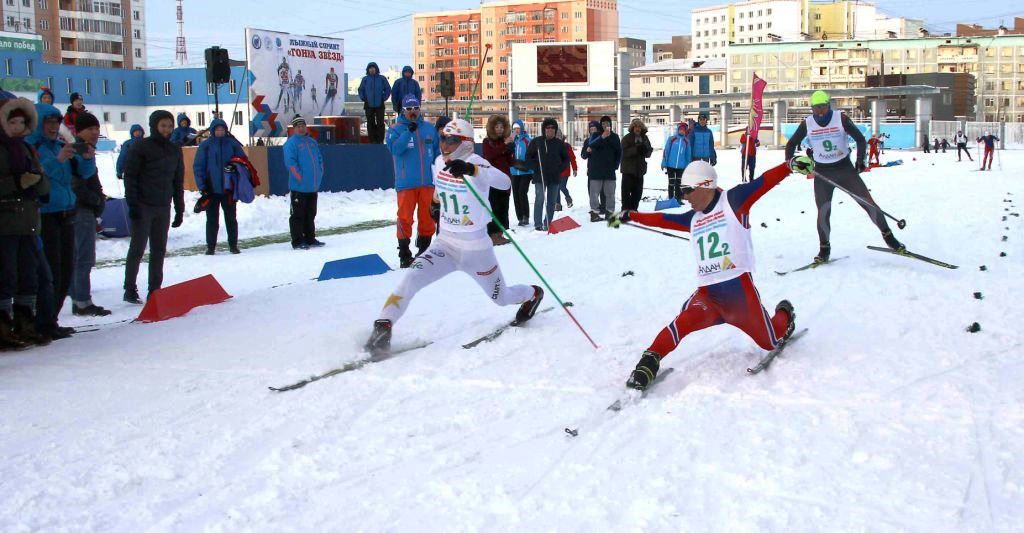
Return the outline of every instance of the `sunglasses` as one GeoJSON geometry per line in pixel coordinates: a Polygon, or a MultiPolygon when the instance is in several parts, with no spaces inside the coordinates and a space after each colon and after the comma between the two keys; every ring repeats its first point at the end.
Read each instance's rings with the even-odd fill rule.
{"type": "Polygon", "coordinates": [[[442,135],[441,140],[442,144],[451,146],[460,144],[464,141],[470,141],[472,140],[458,135],[442,135]]]}
{"type": "Polygon", "coordinates": [[[417,111],[421,108],[418,106],[410,106],[403,109],[406,111],[417,111]]]}
{"type": "Polygon", "coordinates": [[[692,193],[695,189],[695,187],[685,186],[681,186],[679,189],[679,197],[684,197],[688,194],[692,193]]]}

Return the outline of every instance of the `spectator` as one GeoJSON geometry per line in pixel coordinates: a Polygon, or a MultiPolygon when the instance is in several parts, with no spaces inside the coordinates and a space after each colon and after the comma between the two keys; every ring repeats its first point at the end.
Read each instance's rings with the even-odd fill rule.
{"type": "Polygon", "coordinates": [[[366,74],[362,79],[358,89],[358,94],[363,103],[367,124],[368,139],[371,144],[383,144],[385,139],[385,105],[391,94],[391,90],[386,78],[379,74],[379,69],[376,63],[370,62],[366,68],[366,74]]]}
{"type": "Polygon", "coordinates": [[[37,103],[44,103],[49,105],[53,105],[54,101],[54,97],[53,92],[49,88],[44,86],[40,88],[37,97],[37,103]]]}
{"type": "Polygon", "coordinates": [[[26,143],[25,138],[37,125],[37,111],[29,100],[17,98],[11,93],[0,91],[0,351],[25,348],[33,344],[40,345],[49,343],[49,337],[39,334],[35,329],[36,296],[38,288],[36,247],[41,229],[38,198],[48,194],[49,183],[34,152],[26,143]]]}
{"type": "Polygon", "coordinates": [[[36,104],[39,123],[35,133],[28,138],[38,154],[41,166],[50,183],[50,194],[41,209],[42,238],[45,254],[52,274],[54,287],[54,304],[52,317],[50,322],[55,328],[64,300],[68,295],[73,271],[75,242],[76,196],[72,188],[72,163],[75,153],[74,145],[65,143],[59,136],[62,120],[59,109],[45,104],[36,104]]]}
{"type": "MultiPolygon", "coordinates": [[[[620,138],[614,130],[612,123],[612,119],[608,116],[604,116],[600,119],[603,130],[611,132],[607,140],[616,147],[617,154],[615,161],[615,169],[618,169],[621,163],[622,155],[622,147],[620,138]]],[[[609,213],[614,210],[606,210],[607,201],[605,192],[602,188],[599,197],[600,210],[605,213],[609,213]]]]}
{"type": "Polygon", "coordinates": [[[938,138],[934,138],[933,143],[933,149],[934,153],[939,153],[940,145],[939,139],[938,138]]]}
{"type": "Polygon", "coordinates": [[[98,174],[95,156],[95,149],[100,133],[100,125],[97,118],[89,112],[82,112],[79,116],[75,126],[77,133],[76,143],[85,143],[84,151],[77,151],[75,156],[70,160],[72,173],[72,188],[76,197],[76,211],[74,225],[74,257],[70,288],[73,314],[77,316],[110,316],[110,311],[93,303],[91,297],[91,270],[95,264],[96,230],[97,219],[101,216],[105,207],[106,200],[98,174]]]}
{"type": "Polygon", "coordinates": [[[302,116],[296,115],[292,122],[293,133],[284,144],[283,150],[285,164],[289,172],[289,184],[291,207],[289,223],[293,249],[307,250],[311,247],[323,246],[325,244],[315,238],[315,221],[318,193],[324,174],[323,158],[318,143],[307,135],[307,124],[302,116]]]}
{"type": "Polygon", "coordinates": [[[164,260],[169,227],[181,227],[184,214],[184,197],[183,188],[184,166],[181,148],[169,140],[174,127],[174,116],[166,110],[156,110],[149,117],[150,135],[137,142],[128,153],[124,171],[125,194],[129,212],[131,239],[125,268],[124,301],[135,304],[142,304],[137,287],[137,274],[147,243],[149,247],[148,280],[148,297],[162,286],[164,260]],[[169,215],[172,202],[175,214],[172,223],[169,215]]]}
{"type": "MultiPolygon", "coordinates": [[[[519,226],[524,227],[529,226],[529,206],[528,193],[533,174],[532,170],[520,170],[512,167],[511,174],[512,187],[511,192],[519,226]]],[[[512,128],[514,160],[524,161],[531,137],[525,132],[525,126],[522,120],[516,120],[513,124],[512,128]]]]}
{"type": "Polygon", "coordinates": [[[692,160],[701,160],[709,162],[713,166],[717,165],[717,156],[714,144],[715,144],[713,134],[707,126],[708,116],[706,113],[700,113],[698,119],[698,123],[692,127],[689,136],[692,156],[692,160]]]}
{"type": "Polygon", "coordinates": [[[170,142],[178,146],[195,146],[197,131],[191,127],[191,121],[185,113],[179,113],[176,120],[177,124],[170,136],[170,142]]]}
{"type": "MultiPolygon", "coordinates": [[[[561,193],[565,196],[567,204],[567,208],[572,208],[573,204],[571,196],[567,188],[567,184],[570,174],[575,177],[578,170],[575,153],[572,147],[568,142],[564,133],[559,132],[558,137],[565,145],[569,154],[570,168],[566,168],[561,175],[562,180],[560,188],[561,193]]],[[[560,203],[556,203],[555,207],[555,211],[561,211],[562,207],[560,203]]]]}
{"type": "MultiPolygon", "coordinates": [[[[85,112],[84,101],[79,93],[76,92],[71,94],[70,99],[71,103],[67,108],[66,113],[63,118],[63,123],[73,136],[77,134],[75,127],[75,124],[80,113],[85,112]]],[[[52,99],[52,92],[51,94],[51,101],[52,99]]]]}
{"type": "Polygon", "coordinates": [[[395,81],[391,90],[391,99],[395,113],[401,115],[404,100],[406,96],[410,95],[414,96],[417,101],[422,101],[422,91],[418,82],[414,77],[414,71],[411,66],[404,66],[402,72],[402,77],[395,81]]]}
{"type": "Polygon", "coordinates": [[[947,139],[943,138],[941,142],[942,153],[946,153],[946,151],[949,147],[949,143],[947,139]]]}
{"type": "Polygon", "coordinates": [[[145,132],[141,125],[137,124],[133,124],[130,129],[130,138],[121,145],[116,164],[116,177],[123,180],[124,163],[126,159],[128,151],[134,144],[144,137],[145,132]]]}
{"type": "Polygon", "coordinates": [[[930,153],[930,142],[926,134],[923,139],[923,147],[924,153],[930,153]]]}
{"type": "Polygon", "coordinates": [[[441,137],[444,126],[453,120],[449,117],[444,115],[440,115],[434,124],[435,129],[438,133],[439,138],[441,137]]]}
{"type": "Polygon", "coordinates": [[[229,247],[231,254],[239,254],[238,241],[238,225],[236,215],[237,199],[224,193],[224,169],[234,157],[246,158],[241,144],[229,133],[226,122],[220,118],[214,118],[210,125],[211,136],[201,143],[196,153],[193,167],[196,185],[205,199],[206,225],[206,255],[214,255],[219,231],[220,211],[223,211],[229,247]]]}
{"type": "Polygon", "coordinates": [[[615,210],[615,173],[621,148],[616,146],[610,139],[612,134],[609,130],[605,130],[599,121],[591,121],[588,126],[589,137],[585,140],[581,150],[581,157],[588,160],[588,185],[590,201],[590,214],[592,222],[597,222],[615,210]],[[602,208],[600,204],[600,197],[603,192],[607,202],[606,208],[602,208]]]}
{"type": "MultiPolygon", "coordinates": [[[[483,157],[495,168],[506,174],[511,176],[511,167],[514,156],[514,147],[508,120],[504,115],[491,115],[486,125],[486,137],[482,144],[483,157]]],[[[506,190],[491,188],[488,197],[492,211],[499,222],[505,229],[509,229],[509,202],[511,195],[511,189],[506,190]]],[[[495,222],[488,222],[488,232],[495,246],[507,244],[508,240],[495,222]]]]}
{"type": "Polygon", "coordinates": [[[440,151],[439,137],[433,125],[423,119],[420,108],[420,102],[416,96],[408,93],[402,103],[402,113],[387,133],[386,144],[394,160],[398,209],[397,233],[400,267],[407,268],[413,263],[413,256],[410,250],[414,212],[417,220],[417,235],[416,239],[417,255],[424,253],[430,245],[436,226],[430,212],[434,194],[432,166],[440,151]]]}
{"type": "Polygon", "coordinates": [[[756,139],[752,142],[748,142],[750,137],[746,131],[740,136],[739,145],[741,152],[745,147],[746,155],[742,162],[749,173],[749,177],[748,181],[753,181],[755,177],[756,158],[757,148],[760,147],[760,143],[759,139],[756,139]]]}
{"type": "Polygon", "coordinates": [[[534,223],[535,229],[539,231],[547,231],[550,222],[553,218],[555,206],[560,196],[563,171],[569,168],[569,155],[564,142],[557,138],[558,128],[557,122],[552,118],[545,118],[542,123],[542,135],[531,140],[528,147],[526,161],[529,167],[535,171],[533,182],[535,190],[534,223]],[[545,217],[545,207],[547,213],[545,217]]]}
{"type": "Polygon", "coordinates": [[[692,151],[687,123],[681,121],[677,127],[677,133],[666,140],[661,164],[661,168],[666,171],[668,179],[668,197],[677,199],[681,201],[680,189],[682,175],[692,158],[692,151]]]}
{"type": "Polygon", "coordinates": [[[622,140],[622,149],[623,153],[621,166],[622,182],[621,188],[622,192],[622,210],[638,210],[643,191],[643,183],[647,168],[647,160],[653,152],[653,148],[647,135],[648,130],[640,119],[635,119],[631,122],[629,131],[622,140]]]}

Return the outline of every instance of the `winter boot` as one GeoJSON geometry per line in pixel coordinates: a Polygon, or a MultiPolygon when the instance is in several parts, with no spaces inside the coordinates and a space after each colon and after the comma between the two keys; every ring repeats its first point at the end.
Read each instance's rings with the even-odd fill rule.
{"type": "Polygon", "coordinates": [[[562,205],[559,203],[556,203],[555,206],[555,210],[556,212],[564,210],[562,208],[562,205]]]}
{"type": "Polygon", "coordinates": [[[392,324],[390,320],[383,319],[379,319],[374,322],[373,332],[365,345],[366,350],[374,354],[379,354],[386,353],[390,348],[390,344],[392,333],[392,324]]]}
{"type": "Polygon", "coordinates": [[[28,348],[31,344],[16,336],[13,330],[14,326],[14,320],[8,312],[4,310],[0,310],[0,351],[21,350],[28,348]]]}
{"type": "Polygon", "coordinates": [[[137,289],[126,289],[124,293],[123,299],[124,301],[132,304],[141,305],[144,303],[140,297],[137,289]]]}
{"type": "Polygon", "coordinates": [[[323,247],[327,244],[314,238],[306,244],[311,248],[323,247]]]}
{"type": "Polygon", "coordinates": [[[48,336],[39,334],[35,328],[35,315],[30,307],[19,305],[14,305],[14,335],[28,343],[39,346],[44,346],[50,344],[51,340],[48,336]]]}
{"type": "Polygon", "coordinates": [[[529,226],[530,222],[528,217],[526,218],[521,218],[518,223],[519,228],[520,227],[525,227],[529,226]]]}
{"type": "Polygon", "coordinates": [[[784,299],[778,303],[775,309],[776,312],[782,311],[786,312],[789,317],[789,319],[786,331],[782,339],[782,341],[788,340],[795,330],[795,319],[796,317],[794,307],[789,301],[784,299]]]}
{"type": "Polygon", "coordinates": [[[627,381],[626,386],[630,388],[643,391],[655,380],[660,366],[660,355],[647,349],[642,356],[636,367],[627,381]]]}
{"type": "Polygon", "coordinates": [[[490,234],[491,241],[493,246],[498,246],[508,244],[510,241],[502,234],[500,233],[490,234]]]}
{"type": "Polygon", "coordinates": [[[236,245],[232,245],[234,246],[230,246],[230,253],[233,254],[240,254],[241,252],[238,246],[236,245]]]}
{"type": "Polygon", "coordinates": [[[602,220],[600,215],[596,212],[592,211],[588,214],[590,214],[590,221],[593,222],[598,222],[602,220]]]}
{"type": "Polygon", "coordinates": [[[64,327],[57,325],[45,332],[46,335],[53,340],[60,340],[70,338],[75,332],[74,328],[68,327],[64,327]]]}
{"type": "Polygon", "coordinates": [[[410,267],[413,261],[413,256],[410,249],[411,239],[398,239],[399,247],[398,245],[400,264],[400,268],[406,268],[410,267]]]}
{"type": "Polygon", "coordinates": [[[819,249],[819,253],[814,259],[814,263],[826,263],[829,261],[830,253],[830,244],[828,243],[821,244],[819,249]]]}
{"type": "Polygon", "coordinates": [[[75,304],[72,305],[73,316],[107,316],[111,314],[111,311],[91,303],[90,302],[87,306],[81,307],[75,304]]]}
{"type": "Polygon", "coordinates": [[[205,255],[215,255],[215,246],[207,246],[206,250],[205,255]]]}
{"type": "Polygon", "coordinates": [[[428,250],[431,243],[431,236],[421,236],[423,235],[417,237],[416,242],[416,246],[418,250],[416,256],[422,255],[428,250]]]}
{"type": "Polygon", "coordinates": [[[894,236],[891,231],[887,231],[882,234],[883,239],[888,247],[893,250],[897,252],[901,252],[905,251],[905,246],[897,240],[894,236]]]}
{"type": "Polygon", "coordinates": [[[535,314],[544,296],[544,290],[537,286],[533,286],[534,290],[534,296],[529,300],[523,303],[517,312],[515,320],[516,325],[522,324],[530,320],[535,314]]]}

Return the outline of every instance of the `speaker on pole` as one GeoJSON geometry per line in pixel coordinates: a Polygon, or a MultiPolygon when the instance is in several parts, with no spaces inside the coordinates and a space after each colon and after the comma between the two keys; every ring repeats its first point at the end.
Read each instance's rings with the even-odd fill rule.
{"type": "Polygon", "coordinates": [[[206,70],[206,75],[207,83],[221,84],[229,82],[231,76],[228,50],[215,46],[205,50],[206,70]]]}
{"type": "Polygon", "coordinates": [[[444,71],[439,73],[439,91],[442,97],[447,98],[455,97],[455,73],[451,71],[444,71]]]}

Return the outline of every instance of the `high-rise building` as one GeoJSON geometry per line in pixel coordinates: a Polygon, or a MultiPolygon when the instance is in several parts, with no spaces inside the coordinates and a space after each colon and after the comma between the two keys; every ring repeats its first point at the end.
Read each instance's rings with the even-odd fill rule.
{"type": "Polygon", "coordinates": [[[654,62],[659,62],[674,59],[684,59],[690,57],[692,46],[692,36],[687,35],[672,36],[670,43],[652,44],[652,54],[654,62]]]}
{"type": "Polygon", "coordinates": [[[727,46],[734,44],[751,44],[784,41],[843,39],[902,38],[916,36],[923,23],[919,20],[887,16],[877,11],[874,4],[857,0],[838,0],[826,3],[807,0],[747,0],[749,1],[698,8],[691,11],[691,26],[693,41],[692,58],[727,57],[727,46]]]}
{"type": "Polygon", "coordinates": [[[969,37],[995,36],[1002,35],[1024,35],[1024,17],[1016,16],[1014,20],[1013,28],[1009,28],[1001,25],[997,28],[989,29],[976,24],[957,24],[956,31],[956,36],[969,37]]]}
{"type": "Polygon", "coordinates": [[[145,0],[4,0],[0,5],[3,32],[39,34],[43,40],[43,58],[47,62],[77,65],[135,69],[144,67],[146,63],[145,34],[145,0]]]}
{"type": "Polygon", "coordinates": [[[507,98],[509,89],[509,61],[512,43],[612,41],[618,39],[618,16],[616,0],[558,0],[547,2],[531,0],[501,0],[483,3],[476,9],[415,14],[413,21],[414,68],[423,90],[425,99],[434,100],[442,99],[438,88],[439,72],[450,71],[455,73],[455,100],[468,100],[480,73],[480,86],[477,97],[483,99],[507,98]],[[488,44],[492,47],[485,64],[481,70],[480,61],[488,44]]]}

